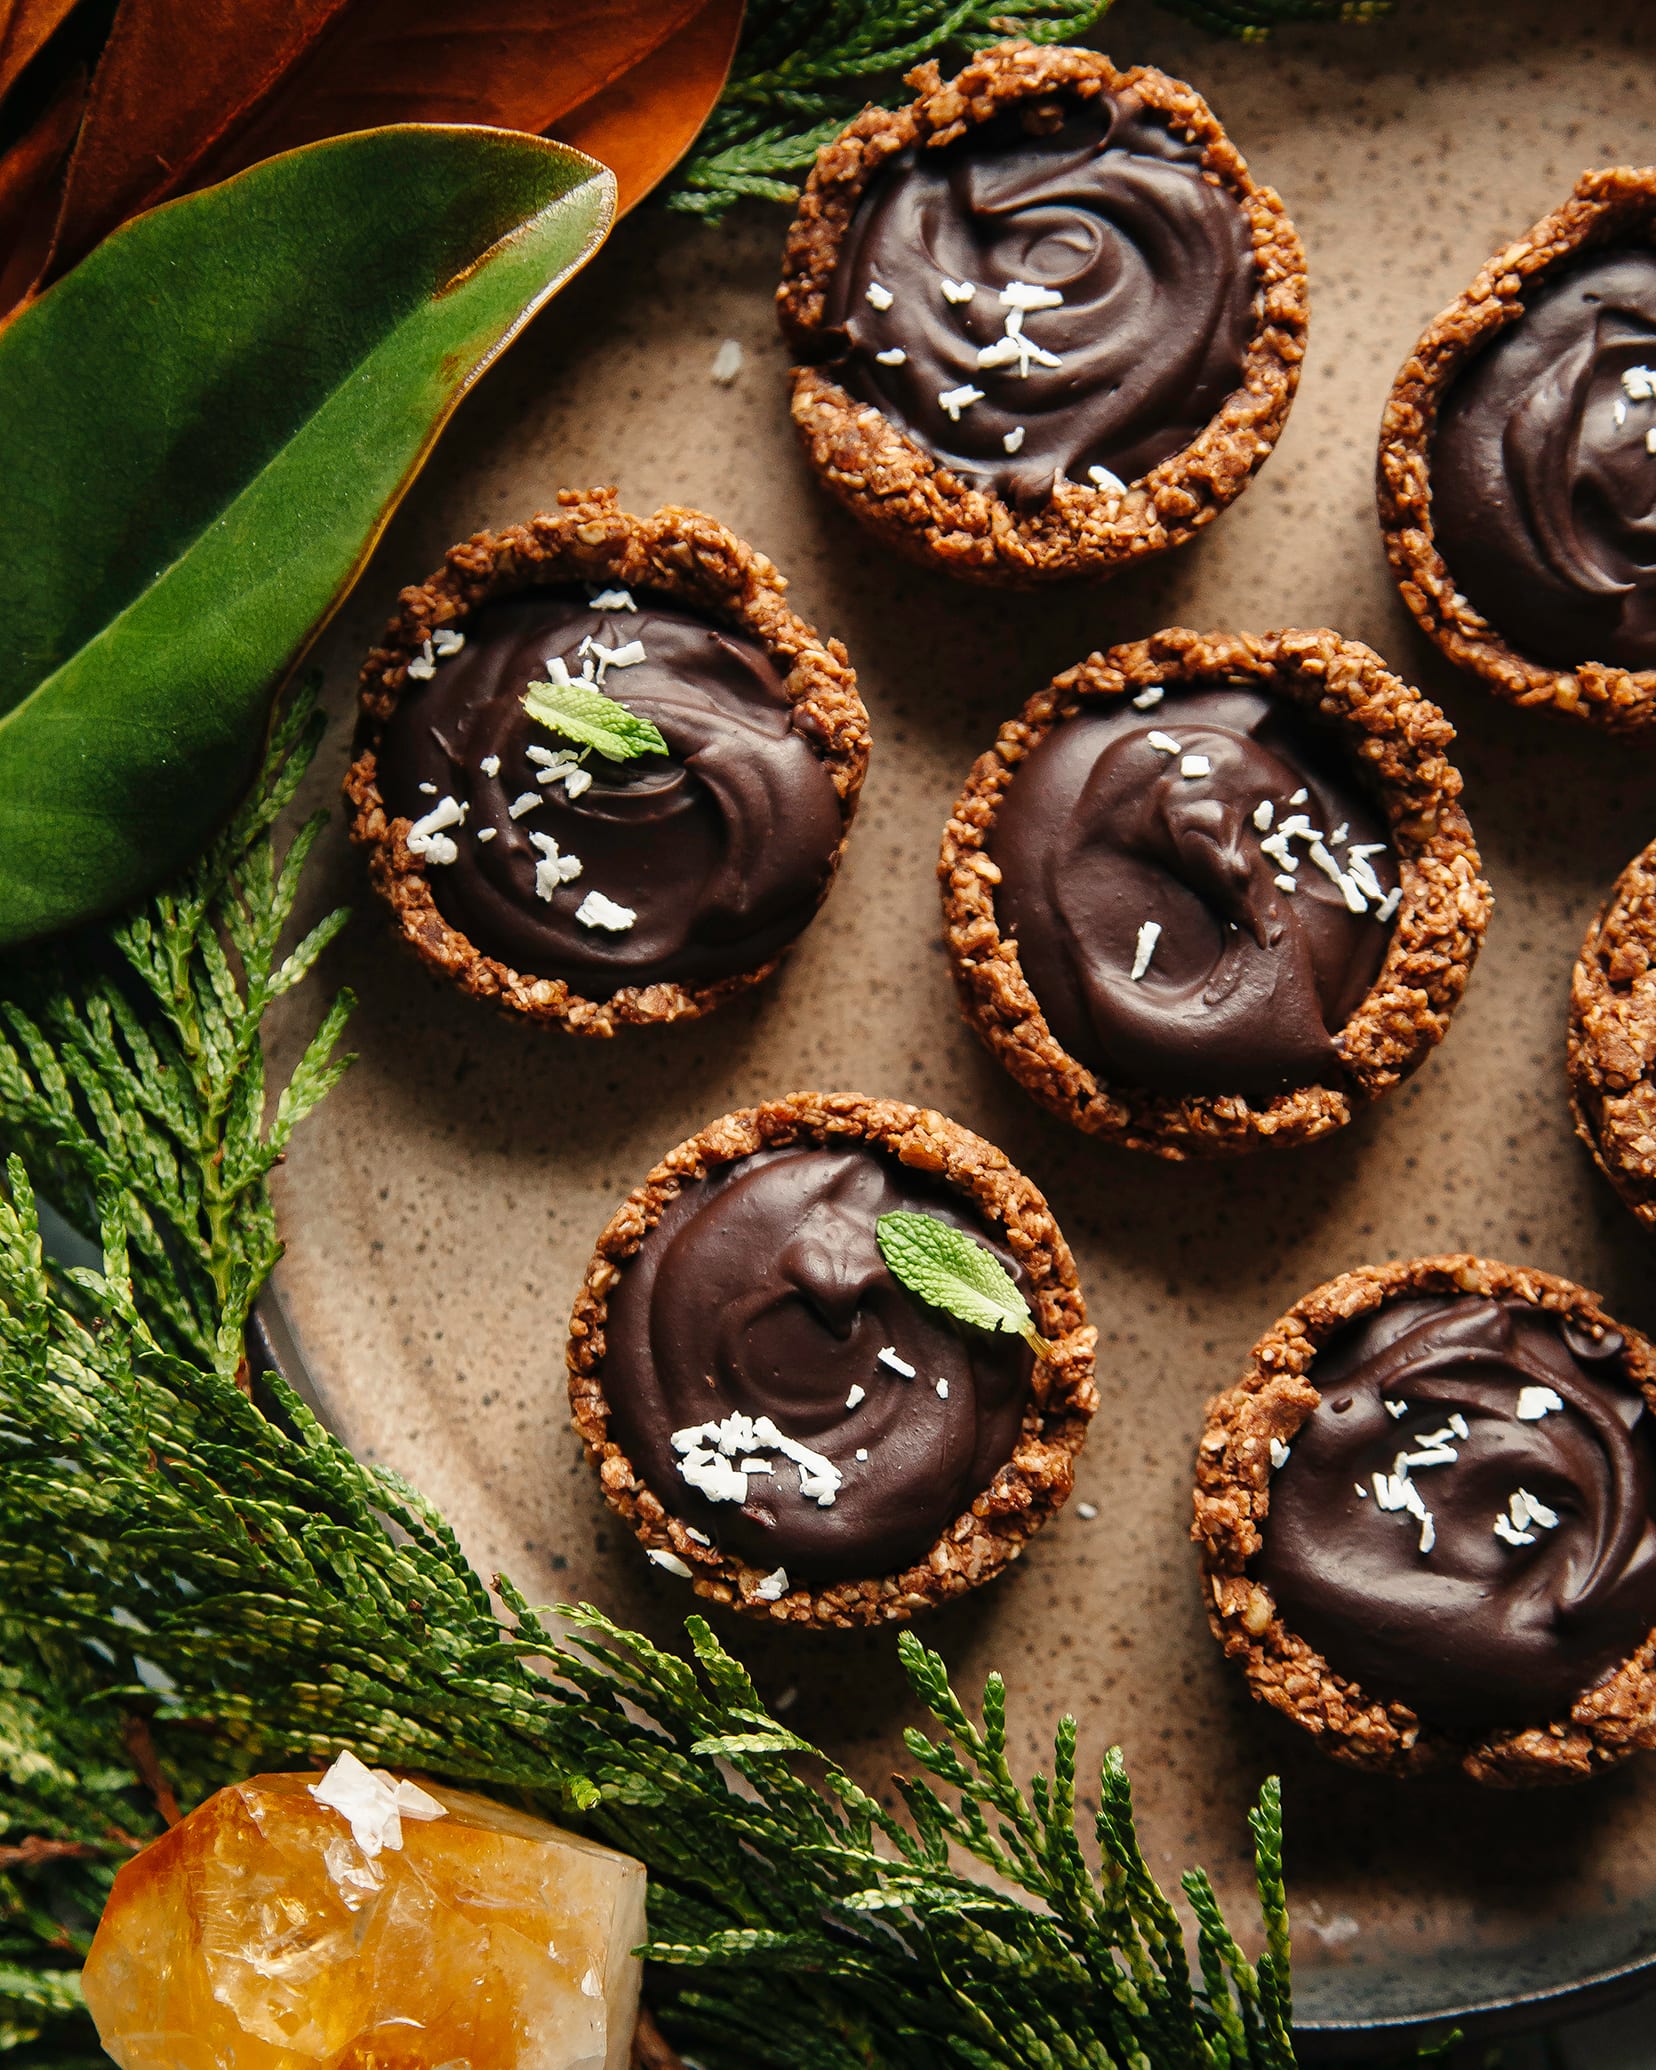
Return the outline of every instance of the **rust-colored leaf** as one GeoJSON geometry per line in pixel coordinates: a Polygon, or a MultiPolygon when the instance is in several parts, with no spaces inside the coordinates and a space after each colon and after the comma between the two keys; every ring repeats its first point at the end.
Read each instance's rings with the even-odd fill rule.
{"type": "Polygon", "coordinates": [[[55,94],[25,133],[0,160],[0,318],[10,311],[25,295],[44,262],[49,246],[65,169],[86,102],[87,76],[79,67],[62,80],[55,94]]]}
{"type": "Polygon", "coordinates": [[[79,0],[0,0],[0,99],[4,98],[23,70],[73,11],[79,0]]]}
{"type": "Polygon", "coordinates": [[[744,0],[705,0],[678,35],[553,125],[550,134],[604,162],[617,175],[619,212],[629,210],[662,180],[694,142],[724,87],[740,34],[744,0]]]}
{"type": "Polygon", "coordinates": [[[205,182],[203,168],[213,151],[241,129],[345,4],[347,0],[123,0],[94,78],[87,113],[72,162],[48,269],[52,278],[65,272],[130,215],[205,182]]]}

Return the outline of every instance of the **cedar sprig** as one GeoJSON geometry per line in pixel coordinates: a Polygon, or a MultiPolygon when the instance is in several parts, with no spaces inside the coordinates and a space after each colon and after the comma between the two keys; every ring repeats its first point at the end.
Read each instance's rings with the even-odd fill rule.
{"type": "MultiPolygon", "coordinates": [[[[669,206],[716,222],[741,198],[792,202],[815,154],[870,100],[893,107],[904,97],[900,78],[907,69],[931,56],[946,60],[1015,35],[1040,43],[1080,42],[1104,22],[1113,0],[827,0],[750,0],[738,51],[724,92],[667,196],[669,206]]],[[[1273,26],[1297,22],[1361,22],[1391,12],[1396,0],[1161,0],[1164,6],[1220,34],[1253,42],[1264,38],[1273,26]]]]}

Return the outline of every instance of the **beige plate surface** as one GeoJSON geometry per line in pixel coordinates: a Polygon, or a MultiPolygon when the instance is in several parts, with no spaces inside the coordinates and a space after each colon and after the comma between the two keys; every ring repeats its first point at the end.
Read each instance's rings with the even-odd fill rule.
{"type": "MultiPolygon", "coordinates": [[[[1372,506],[1373,443],[1388,382],[1418,332],[1498,244],[1560,201],[1585,166],[1656,158],[1656,12],[1643,0],[1561,9],[1554,0],[1405,0],[1400,18],[1370,30],[1293,31],[1264,49],[1225,45],[1124,0],[1108,40],[1117,61],[1155,60],[1203,88],[1261,176],[1282,191],[1310,250],[1314,317],[1305,383],[1279,453],[1244,499],[1190,550],[1113,586],[1023,598],[974,592],[895,564],[817,494],[794,450],[770,305],[783,217],[759,211],[717,233],[650,210],[634,219],[463,407],[323,651],[334,723],[315,788],[326,796],[343,770],[354,669],[401,583],[424,576],[453,538],[531,513],[563,485],[616,480],[632,508],[675,499],[711,510],[777,559],[805,616],[848,642],[876,730],[873,766],[842,882],[798,953],[762,994],[699,1025],[590,1045],[509,1025],[438,989],[394,948],[336,818],[312,895],[359,906],[328,975],[358,988],[357,1069],[301,1137],[280,1180],[283,1299],[334,1418],[362,1454],[400,1467],[448,1512],[483,1571],[506,1567],[534,1599],[581,1596],[665,1636],[689,1601],[606,1516],[566,1422],[563,1327],[594,1234],[659,1152],[726,1108],[796,1087],[853,1088],[935,1104],[1002,1145],[1047,1191],[1076,1251],[1100,1341],[1104,1403],[1079,1472],[1095,1521],[1069,1510],[1004,1581],[924,1627],[970,1691],[993,1665],[1008,1676],[1024,1761],[1034,1765],[1061,1709],[1077,1712],[1090,1749],[1125,1744],[1156,1870],[1201,1860],[1247,1917],[1244,1809],[1265,1773],[1284,1772],[1301,2011],[1424,2010],[1523,1979],[1560,1982],[1656,1943],[1656,1758],[1545,1801],[1346,1777],[1252,1707],[1206,1633],[1187,1535],[1190,1456],[1204,1397],[1234,1377],[1253,1338],[1307,1287],[1357,1262],[1459,1247],[1546,1266],[1596,1286],[1628,1321],[1656,1325],[1647,1254],[1570,1136],[1561,1059],[1569,969],[1589,916],[1621,866],[1656,830],[1656,760],[1558,720],[1519,715],[1445,670],[1390,590],[1372,506]],[[1226,1168],[1172,1168],[1099,1149],[1045,1118],[996,1072],[955,1018],[941,953],[933,866],[940,827],[968,763],[1040,679],[1091,650],[1177,622],[1206,627],[1324,623],[1367,640],[1450,709],[1498,912],[1466,1005],[1446,1047],[1402,1094],[1328,1144],[1226,1168]],[[707,375],[726,337],[746,354],[731,388],[707,375]]],[[[876,1786],[898,1759],[906,1710],[889,1633],[820,1642],[740,1627],[733,1634],[767,1690],[876,1786]]]]}

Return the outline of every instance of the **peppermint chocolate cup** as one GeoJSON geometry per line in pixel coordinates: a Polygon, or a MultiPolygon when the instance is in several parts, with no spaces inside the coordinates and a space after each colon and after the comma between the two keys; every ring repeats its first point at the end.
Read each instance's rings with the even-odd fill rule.
{"type": "Polygon", "coordinates": [[[769,560],[707,516],[670,505],[645,518],[622,512],[613,489],[560,493],[557,510],[451,548],[439,573],[403,593],[399,613],[363,668],[356,757],[345,782],[354,839],[369,849],[370,876],[404,939],[430,968],[471,996],[576,1034],[609,1036],[622,1026],[692,1020],[766,978],[827,896],[843,852],[870,753],[867,717],[843,645],[819,638],[784,602],[785,583],[769,560]],[[583,673],[659,750],[609,756],[534,720],[523,704],[531,681],[563,675],[579,697],[583,673]]]}
{"type": "Polygon", "coordinates": [[[1041,1194],[998,1150],[940,1114],[893,1101],[805,1092],[726,1115],[671,1151],[619,1208],[601,1236],[571,1318],[567,1363],[573,1420],[608,1503],[638,1536],[652,1561],[712,1601],[779,1622],[830,1629],[899,1621],[995,1577],[1069,1496],[1076,1457],[1095,1406],[1094,1345],[1069,1250],[1041,1194]],[[878,1216],[898,1210],[941,1218],[995,1253],[1020,1286],[1046,1346],[1038,1357],[1019,1336],[959,1324],[897,1283],[875,1242],[878,1216]]]}
{"type": "Polygon", "coordinates": [[[797,356],[791,409],[807,454],[822,483],[864,524],[908,556],[968,580],[1022,586],[1063,577],[1098,576],[1186,541],[1239,494],[1276,445],[1297,384],[1309,319],[1303,249],[1278,196],[1260,185],[1198,93],[1148,66],[1122,72],[1100,53],[1011,42],[983,51],[947,83],[932,62],[908,75],[918,98],[900,110],[867,109],[819,153],[788,240],[778,301],[782,330],[797,356]]]}
{"type": "Polygon", "coordinates": [[[1198,1453],[1193,1536],[1199,1548],[1210,1623],[1227,1656],[1239,1663],[1255,1696],[1308,1732],[1323,1752],[1354,1766],[1407,1778],[1455,1768],[1481,1784],[1524,1786],[1577,1781],[1656,1743],[1656,1550],[1649,1424],[1656,1407],[1656,1353],[1645,1339],[1606,1317],[1596,1295],[1549,1275],[1460,1254],[1358,1269],[1307,1294],[1257,1343],[1243,1379],[1211,1403],[1198,1453]]]}
{"type": "Polygon", "coordinates": [[[1656,358],[1648,339],[1656,311],[1656,169],[1618,169],[1584,173],[1570,199],[1490,260],[1465,292],[1430,324],[1398,374],[1384,413],[1378,459],[1379,514],[1394,577],[1416,621],[1449,659],[1519,706],[1553,708],[1623,734],[1656,726],[1656,561],[1638,530],[1648,511],[1648,440],[1656,425],[1656,358]]]}
{"type": "Polygon", "coordinates": [[[1173,1159],[1307,1142],[1338,1128],[1413,1072],[1446,1031],[1480,944],[1491,905],[1448,751],[1455,736],[1444,715],[1363,646],[1327,630],[1206,634],[1175,628],[1080,663],[1034,695],[974,766],[944,832],[940,861],[945,935],[963,1013],[995,1058],[1041,1105],[1084,1132],[1173,1159]]]}
{"type": "Polygon", "coordinates": [[[1567,1064],[1577,1131],[1626,1205],[1647,1230],[1656,1230],[1656,843],[1652,843],[1627,867],[1589,930],[1572,976],[1567,1064]]]}

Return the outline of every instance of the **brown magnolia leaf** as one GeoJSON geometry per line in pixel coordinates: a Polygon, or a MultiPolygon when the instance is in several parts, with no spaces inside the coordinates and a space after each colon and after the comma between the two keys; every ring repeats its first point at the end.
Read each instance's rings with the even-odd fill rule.
{"type": "Polygon", "coordinates": [[[600,160],[617,176],[619,213],[630,209],[662,180],[694,142],[723,89],[739,39],[744,9],[743,0],[706,0],[675,37],[553,125],[550,134],[600,160]]]}
{"type": "Polygon", "coordinates": [[[4,98],[21,73],[73,11],[79,0],[0,0],[0,99],[4,98]]]}
{"type": "Polygon", "coordinates": [[[88,80],[84,68],[77,68],[64,78],[54,95],[29,128],[0,159],[0,318],[25,296],[41,268],[49,248],[64,173],[85,106],[88,80]]]}
{"type": "Polygon", "coordinates": [[[128,217],[172,195],[206,183],[203,167],[211,152],[244,124],[342,8],[347,0],[123,0],[97,69],[82,130],[74,154],[47,271],[52,279],[66,271],[128,217]]]}

